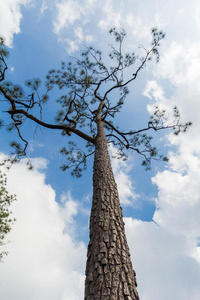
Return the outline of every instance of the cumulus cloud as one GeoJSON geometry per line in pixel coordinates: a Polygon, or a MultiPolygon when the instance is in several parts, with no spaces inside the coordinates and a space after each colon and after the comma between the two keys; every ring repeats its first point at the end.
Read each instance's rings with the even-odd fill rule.
{"type": "Polygon", "coordinates": [[[80,44],[84,42],[89,43],[93,41],[94,37],[90,34],[86,32],[85,25],[88,23],[89,19],[88,19],[90,14],[93,13],[93,8],[95,4],[96,0],[86,0],[83,2],[71,0],[63,1],[65,0],[55,3],[56,11],[56,16],[53,22],[53,32],[59,36],[59,42],[61,42],[69,53],[72,53],[78,50],[80,44]],[[70,29],[72,34],[66,36],[66,29],[70,29]]]}
{"type": "Polygon", "coordinates": [[[56,17],[53,23],[54,27],[54,31],[57,35],[58,34],[64,29],[68,28],[71,25],[75,25],[76,21],[80,21],[80,23],[84,24],[88,22],[88,16],[92,13],[94,8],[96,4],[96,0],[86,0],[82,1],[76,0],[61,0],[63,1],[58,1],[55,3],[56,9],[56,17]]]}
{"type": "Polygon", "coordinates": [[[22,18],[21,9],[22,5],[26,6],[32,2],[34,1],[32,0],[1,0],[0,5],[0,36],[4,36],[6,43],[10,48],[12,45],[13,39],[13,35],[16,34],[20,33],[20,22],[22,18]]]}
{"type": "Polygon", "coordinates": [[[200,274],[200,249],[199,245],[200,227],[200,221],[199,217],[200,209],[200,190],[199,186],[200,154],[200,146],[199,135],[200,125],[198,113],[200,108],[197,100],[200,96],[197,77],[199,72],[198,68],[199,60],[198,45],[187,50],[186,53],[182,53],[183,48],[177,51],[172,43],[164,55],[159,71],[156,75],[158,80],[161,76],[170,81],[173,86],[173,92],[168,98],[165,94],[165,89],[156,80],[148,81],[144,93],[150,100],[148,107],[148,112],[152,114],[155,104],[170,111],[175,104],[180,108],[181,116],[184,121],[193,120],[193,125],[188,132],[177,137],[172,134],[168,134],[165,138],[168,144],[172,146],[168,154],[170,160],[167,169],[162,172],[158,172],[152,179],[152,183],[158,186],[158,195],[155,200],[156,208],[152,222],[143,222],[139,220],[134,220],[130,218],[125,218],[127,236],[131,250],[133,261],[133,265],[137,272],[138,288],[141,299],[165,300],[170,299],[178,300],[191,298],[195,300],[199,300],[200,290],[199,286],[200,274]],[[183,65],[175,62],[179,60],[183,60],[183,65]],[[171,67],[167,64],[170,60],[171,67]]]}
{"type": "MultiPolygon", "coordinates": [[[[152,115],[155,111],[155,106],[158,106],[160,110],[170,110],[170,112],[171,114],[171,108],[167,98],[166,99],[165,94],[162,86],[158,84],[158,82],[154,80],[149,80],[147,83],[143,93],[143,95],[147,97],[151,100],[147,105],[147,109],[150,115],[152,115]]],[[[170,115],[169,113],[169,117],[170,115]]]]}
{"type": "MultiPolygon", "coordinates": [[[[170,41],[163,50],[161,58],[161,62],[155,73],[155,80],[149,81],[146,86],[144,93],[150,100],[148,107],[149,112],[152,112],[155,104],[159,105],[170,111],[174,105],[178,105],[183,122],[192,120],[193,124],[188,132],[177,137],[172,134],[168,134],[164,137],[167,140],[168,146],[172,146],[168,153],[169,159],[169,163],[165,170],[156,174],[152,179],[152,183],[157,185],[158,191],[158,195],[155,200],[156,208],[152,222],[143,222],[139,220],[134,220],[130,218],[125,218],[128,239],[131,250],[139,284],[140,298],[147,300],[151,299],[158,300],[172,299],[177,300],[181,299],[185,300],[189,298],[197,300],[200,294],[199,284],[200,276],[200,250],[199,246],[200,226],[200,218],[199,220],[200,206],[199,170],[200,168],[200,142],[199,138],[200,124],[199,114],[200,106],[198,99],[200,98],[199,81],[199,63],[200,59],[199,42],[183,42],[180,37],[179,41],[170,41]],[[168,89],[159,83],[160,79],[168,81],[168,87],[170,82],[171,90],[166,97],[165,91],[168,89]]],[[[183,12],[180,12],[180,18],[183,12]]]]}
{"type": "Polygon", "coordinates": [[[101,18],[98,25],[102,28],[107,30],[110,27],[114,25],[118,27],[120,27],[122,23],[122,21],[121,21],[123,17],[122,14],[122,10],[121,12],[120,8],[123,4],[123,3],[119,1],[118,4],[117,11],[116,8],[116,4],[112,1],[114,0],[107,0],[102,7],[103,16],[105,17],[101,18]]]}
{"type": "Polygon", "coordinates": [[[47,1],[49,0],[43,0],[40,10],[41,15],[44,16],[45,11],[47,10],[49,6],[48,7],[48,2],[47,1]]]}
{"type": "MultiPolygon", "coordinates": [[[[85,35],[88,34],[90,35],[92,30],[100,28],[103,32],[108,31],[111,27],[124,28],[131,38],[127,46],[128,47],[133,50],[134,44],[141,43],[145,45],[150,42],[150,30],[154,27],[165,30],[169,25],[173,24],[173,28],[185,28],[186,18],[187,20],[187,32],[189,27],[194,25],[197,30],[199,27],[198,15],[199,17],[200,6],[198,2],[190,3],[186,1],[182,1],[180,6],[172,0],[171,0],[166,3],[159,3],[155,0],[152,0],[147,3],[139,3],[135,4],[130,0],[125,1],[123,0],[118,1],[118,5],[112,0],[107,0],[106,2],[102,2],[93,0],[86,0],[82,1],[78,0],[61,0],[59,1],[55,1],[55,5],[53,5],[55,13],[53,24],[54,32],[59,35],[64,44],[69,43],[68,47],[72,52],[77,50],[81,42],[78,44],[72,36],[75,35],[74,28],[81,27],[85,35]],[[155,6],[155,10],[151,8],[155,6]]],[[[184,38],[184,29],[180,33],[177,31],[173,31],[173,36],[184,38]]],[[[46,10],[46,3],[43,5],[46,10]]]]}
{"type": "Polygon", "coordinates": [[[192,156],[190,159],[191,164],[188,169],[186,174],[182,174],[178,172],[174,172],[167,170],[161,173],[158,173],[153,179],[153,183],[156,183],[159,189],[158,197],[156,200],[156,204],[157,208],[153,218],[156,222],[164,227],[171,229],[173,232],[177,232],[193,238],[200,236],[200,223],[199,219],[200,207],[200,188],[199,183],[197,179],[199,175],[200,169],[200,162],[196,158],[194,162],[192,162],[192,156]]]}
{"type": "Polygon", "coordinates": [[[170,162],[167,170],[158,173],[151,181],[158,186],[158,197],[155,199],[156,207],[152,222],[143,222],[139,220],[134,220],[130,218],[125,218],[127,236],[131,250],[134,266],[137,272],[137,277],[139,284],[138,288],[141,298],[147,300],[151,299],[158,300],[172,299],[177,300],[181,299],[185,300],[191,298],[195,300],[199,300],[200,290],[199,286],[200,274],[200,250],[199,246],[200,226],[199,214],[200,212],[200,196],[199,179],[200,161],[198,155],[193,155],[189,148],[187,138],[185,137],[186,148],[188,148],[186,152],[172,152],[169,154],[170,162]]]}
{"type": "MultiPolygon", "coordinates": [[[[81,2],[78,0],[63,0],[55,3],[55,17],[53,23],[53,29],[55,34],[59,35],[59,40],[65,47],[69,53],[76,52],[79,48],[80,44],[84,42],[91,43],[95,38],[94,34],[89,33],[95,29],[96,29],[95,36],[98,29],[104,32],[108,32],[109,29],[114,26],[118,28],[124,27],[132,37],[139,36],[139,40],[149,38],[150,29],[155,25],[153,19],[146,25],[144,25],[144,21],[142,17],[137,16],[128,9],[132,5],[131,1],[124,2],[123,0],[119,1],[116,7],[114,0],[109,0],[105,2],[101,2],[93,0],[85,0],[81,2]],[[78,30],[79,34],[81,28],[81,35],[76,33],[78,30]],[[67,29],[70,34],[67,34],[67,29]]],[[[160,18],[157,15],[156,20],[160,18]]],[[[133,45],[131,41],[131,50],[133,45]]],[[[161,23],[156,21],[157,23],[161,23]]]]}
{"type": "Polygon", "coordinates": [[[178,234],[172,230],[168,230],[169,228],[165,228],[153,222],[143,222],[139,220],[134,220],[130,218],[125,218],[126,230],[128,240],[131,251],[133,262],[137,277],[139,294],[141,299],[148,300],[166,300],[170,299],[177,300],[181,299],[186,300],[190,298],[195,300],[199,300],[200,290],[199,284],[200,276],[200,269],[199,262],[193,255],[196,249],[196,243],[194,239],[189,239],[182,234],[178,234]]]}
{"type": "Polygon", "coordinates": [[[139,197],[139,194],[135,191],[134,184],[133,180],[131,179],[130,172],[133,166],[132,162],[130,157],[127,162],[117,158],[117,150],[114,146],[110,145],[109,149],[111,156],[112,167],[117,185],[121,204],[126,205],[134,205],[136,201],[139,197]]]}
{"type": "Polygon", "coordinates": [[[9,253],[1,267],[0,272],[0,279],[1,285],[0,294],[0,298],[5,300],[16,299],[28,299],[33,300],[37,299],[68,300],[77,300],[83,298],[84,274],[86,251],[85,245],[81,242],[77,242],[69,232],[73,232],[75,225],[72,218],[77,214],[77,206],[69,194],[62,198],[63,206],[59,206],[55,199],[55,192],[51,187],[45,183],[45,174],[38,168],[44,168],[46,164],[45,159],[35,159],[35,168],[33,172],[27,171],[26,166],[23,162],[17,165],[13,166],[7,174],[8,180],[8,190],[17,195],[17,200],[12,207],[13,214],[17,220],[14,225],[9,237],[10,242],[6,247],[9,253]]]}
{"type": "Polygon", "coordinates": [[[56,4],[57,10],[57,18],[55,22],[54,23],[54,32],[57,34],[59,34],[62,29],[67,27],[72,24],[77,20],[79,20],[84,13],[84,8],[80,5],[78,1],[75,1],[70,0],[66,1],[62,1],[56,4]]]}
{"type": "Polygon", "coordinates": [[[78,50],[81,43],[85,42],[87,43],[91,43],[94,39],[94,37],[93,36],[89,34],[85,34],[83,30],[83,28],[78,26],[78,27],[74,29],[74,37],[70,39],[71,38],[67,38],[59,37],[58,41],[63,44],[66,49],[68,52],[70,54],[78,50]]]}

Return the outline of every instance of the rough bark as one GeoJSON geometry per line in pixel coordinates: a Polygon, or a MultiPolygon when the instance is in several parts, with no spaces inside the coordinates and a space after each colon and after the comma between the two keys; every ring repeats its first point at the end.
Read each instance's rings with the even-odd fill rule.
{"type": "Polygon", "coordinates": [[[95,154],[93,180],[93,200],[90,221],[90,239],[88,247],[86,271],[85,292],[84,300],[140,300],[136,288],[137,284],[135,275],[130,258],[130,254],[126,238],[122,212],[119,201],[117,186],[114,177],[108,152],[106,139],[102,121],[99,119],[97,122],[98,132],[95,145],[95,154]]]}

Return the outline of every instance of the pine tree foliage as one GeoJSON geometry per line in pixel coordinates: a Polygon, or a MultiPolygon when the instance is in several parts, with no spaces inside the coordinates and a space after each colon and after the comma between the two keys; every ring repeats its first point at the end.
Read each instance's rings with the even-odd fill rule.
{"type": "MultiPolygon", "coordinates": [[[[6,188],[7,182],[6,175],[4,174],[0,171],[0,247],[2,247],[6,242],[5,240],[6,236],[10,231],[15,220],[11,215],[12,213],[9,208],[12,202],[16,199],[14,195],[10,195],[7,190],[6,188]]],[[[2,261],[4,255],[7,255],[8,253],[4,251],[0,251],[0,261],[2,261]]]]}
{"type": "MultiPolygon", "coordinates": [[[[158,63],[160,58],[158,49],[161,41],[165,36],[163,32],[156,29],[152,29],[152,43],[148,49],[142,47],[144,55],[141,58],[134,53],[124,53],[123,44],[126,34],[124,30],[117,31],[114,27],[109,31],[115,40],[115,44],[110,46],[110,65],[108,66],[104,62],[102,52],[93,47],[89,47],[82,51],[80,58],[72,58],[67,62],[61,62],[61,68],[57,70],[53,69],[49,71],[46,77],[45,93],[40,96],[41,80],[36,78],[25,82],[26,86],[31,89],[31,94],[27,97],[20,86],[5,80],[6,71],[8,69],[6,61],[8,53],[3,40],[1,38],[0,51],[0,94],[1,100],[7,100],[8,106],[7,114],[10,114],[11,122],[8,126],[8,130],[16,129],[22,144],[15,141],[10,144],[14,148],[12,162],[16,162],[22,156],[26,155],[28,143],[27,138],[23,136],[22,129],[27,119],[32,120],[37,126],[61,131],[62,135],[71,137],[74,133],[86,141],[86,148],[82,149],[70,138],[68,146],[60,149],[61,153],[66,156],[66,162],[61,167],[63,171],[72,167],[72,175],[79,177],[84,169],[87,167],[87,158],[94,153],[95,138],[97,134],[96,118],[97,112],[101,115],[106,132],[107,142],[115,145],[118,149],[118,156],[126,160],[129,151],[135,151],[143,157],[142,164],[146,169],[150,169],[152,160],[161,160],[168,161],[167,157],[163,156],[153,144],[150,132],[157,132],[163,129],[172,129],[176,135],[185,131],[191,123],[182,124],[180,121],[180,114],[177,107],[174,107],[174,112],[173,121],[169,121],[167,112],[156,106],[154,113],[147,122],[147,127],[140,129],[131,127],[129,131],[125,131],[115,124],[115,117],[121,110],[129,93],[129,87],[144,68],[148,62],[154,58],[158,63]],[[60,107],[54,118],[57,122],[47,123],[44,121],[42,116],[43,110],[50,97],[50,93],[52,89],[59,90],[60,97],[56,100],[60,107]]],[[[28,161],[29,167],[31,167],[30,161],[28,161]]]]}

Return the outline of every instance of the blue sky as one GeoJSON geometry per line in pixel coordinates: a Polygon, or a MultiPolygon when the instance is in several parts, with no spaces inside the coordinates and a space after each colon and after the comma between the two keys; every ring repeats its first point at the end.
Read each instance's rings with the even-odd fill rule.
{"type": "MultiPolygon", "coordinates": [[[[141,159],[135,154],[131,154],[127,163],[112,159],[113,168],[118,186],[134,268],[137,274],[138,290],[142,300],[172,300],[200,299],[200,250],[199,246],[200,226],[199,216],[200,210],[200,141],[199,137],[200,123],[199,117],[200,103],[200,6],[199,1],[171,0],[164,2],[160,0],[139,1],[123,0],[116,1],[74,0],[0,0],[0,36],[4,36],[11,53],[8,60],[8,79],[23,86],[25,80],[39,76],[43,82],[46,74],[50,68],[59,68],[61,60],[70,60],[70,56],[77,56],[84,46],[92,45],[107,52],[110,39],[108,32],[111,26],[122,27],[127,31],[125,50],[141,52],[137,45],[149,45],[151,27],[157,27],[165,31],[167,35],[160,48],[161,57],[159,65],[152,62],[145,68],[130,88],[130,92],[123,110],[116,120],[123,128],[138,128],[146,123],[156,103],[170,112],[174,105],[178,105],[183,121],[192,121],[193,125],[186,134],[176,137],[168,132],[155,136],[155,142],[163,153],[167,153],[170,159],[168,165],[161,163],[154,163],[151,172],[146,172],[141,165],[141,159]]],[[[34,128],[29,123],[23,131],[29,142],[28,155],[32,157],[35,167],[32,172],[27,171],[24,161],[12,167],[7,174],[9,191],[16,194],[18,199],[13,205],[12,210],[17,220],[8,238],[10,242],[4,247],[10,252],[0,270],[0,298],[6,300],[46,300],[74,300],[83,299],[84,275],[88,237],[88,224],[92,193],[92,160],[89,161],[88,168],[81,179],[72,178],[68,172],[63,173],[59,168],[63,160],[58,151],[68,141],[57,132],[39,130],[33,136],[34,128]]],[[[9,154],[9,141],[16,138],[15,134],[10,134],[3,128],[0,132],[1,143],[0,147],[1,157],[9,154]]],[[[46,119],[54,121],[56,92],[52,94],[44,115],[46,119]]],[[[111,147],[110,151],[113,155],[116,150],[111,147]]],[[[0,118],[4,116],[1,107],[0,118]]]]}

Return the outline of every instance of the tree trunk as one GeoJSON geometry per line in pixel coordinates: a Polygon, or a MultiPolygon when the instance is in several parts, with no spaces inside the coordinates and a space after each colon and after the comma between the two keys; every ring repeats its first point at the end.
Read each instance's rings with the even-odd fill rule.
{"type": "Polygon", "coordinates": [[[130,258],[130,254],[126,238],[122,212],[119,201],[117,186],[114,177],[108,152],[106,139],[102,121],[99,119],[97,122],[98,132],[95,145],[95,154],[93,180],[93,200],[90,221],[90,241],[88,247],[86,271],[85,292],[84,300],[140,300],[136,288],[137,285],[135,275],[130,258]]]}

